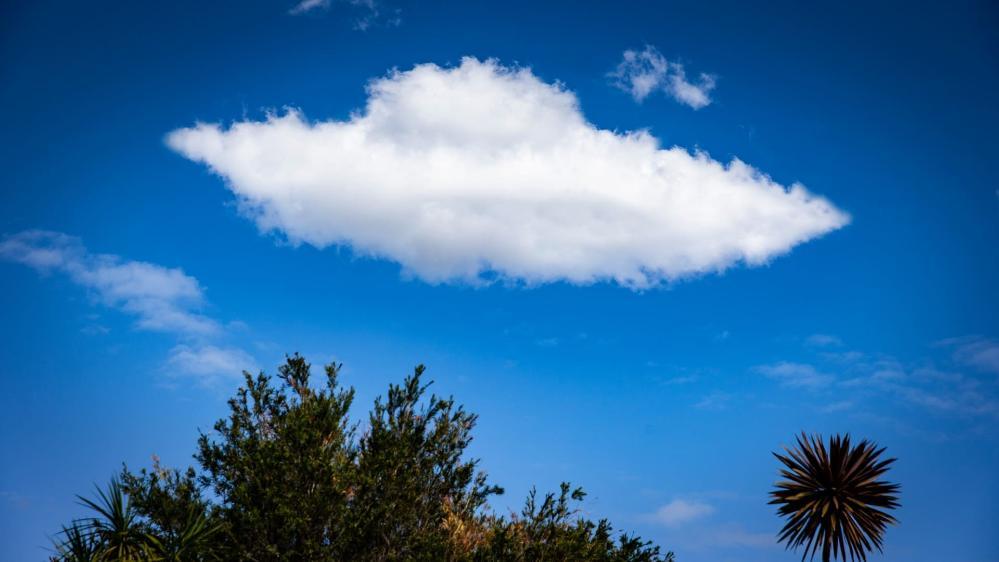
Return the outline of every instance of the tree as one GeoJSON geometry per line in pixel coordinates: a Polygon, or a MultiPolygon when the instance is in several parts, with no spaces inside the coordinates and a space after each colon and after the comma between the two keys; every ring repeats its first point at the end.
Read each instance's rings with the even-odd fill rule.
{"type": "Polygon", "coordinates": [[[578,511],[570,503],[582,501],[586,494],[581,488],[573,489],[569,483],[562,483],[559,494],[548,493],[539,504],[535,489],[530,492],[520,515],[509,520],[502,518],[492,520],[485,542],[475,551],[474,560],[515,560],[519,561],[552,560],[567,561],[576,560],[618,562],[674,562],[673,553],[661,556],[659,548],[634,536],[620,535],[616,542],[613,538],[613,528],[606,519],[595,522],[577,516],[578,511]]]}
{"type": "MultiPolygon", "coordinates": [[[[245,383],[228,402],[229,415],[200,436],[195,456],[199,469],[165,470],[155,458],[152,469],[135,473],[123,468],[119,489],[132,500],[129,505],[145,538],[139,560],[246,560],[263,561],[404,560],[503,561],[562,560],[640,562],[673,561],[672,555],[639,538],[621,535],[615,541],[608,521],[593,522],[581,517],[571,504],[582,500],[585,493],[564,483],[560,494],[548,494],[539,502],[532,491],[521,515],[500,516],[489,510],[488,497],[504,492],[479,469],[479,460],[464,457],[477,419],[452,399],[427,394],[429,384],[422,382],[425,369],[420,365],[399,385],[390,385],[386,398],[377,399],[362,429],[348,417],[355,393],[339,385],[340,364],[327,365],[320,385],[311,382],[311,365],[295,354],[280,368],[276,381],[264,374],[244,374],[245,383]]],[[[107,543],[85,528],[70,527],[59,547],[58,560],[98,560],[107,543]],[[85,553],[89,544],[98,554],[82,558],[67,554],[72,548],[85,553]]]]}
{"type": "Polygon", "coordinates": [[[851,446],[850,437],[831,436],[828,449],[820,436],[808,437],[803,433],[797,440],[797,448],[785,449],[787,455],[773,454],[784,466],[779,473],[785,480],[776,483],[770,504],[779,505],[778,514],[788,519],[777,538],[789,548],[804,546],[802,560],[817,553],[821,547],[823,562],[828,562],[834,558],[866,561],[866,553],[876,547],[881,552],[886,525],[898,523],[887,511],[898,507],[899,485],[879,479],[896,459],[880,460],[884,450],[865,439],[855,446],[851,446]]]}
{"type": "Polygon", "coordinates": [[[421,406],[420,402],[428,386],[420,383],[425,368],[421,365],[400,385],[391,385],[386,400],[377,399],[368,421],[369,428],[360,441],[352,499],[353,512],[350,521],[354,531],[346,542],[344,551],[348,558],[377,560],[422,558],[439,559],[455,554],[442,524],[449,515],[464,521],[473,519],[492,494],[503,493],[502,487],[487,485],[485,474],[476,471],[477,460],[462,460],[464,449],[471,443],[471,431],[478,417],[468,413],[451,398],[445,399],[433,395],[421,406]]]}
{"type": "Polygon", "coordinates": [[[142,470],[136,475],[124,467],[121,476],[124,488],[130,492],[130,500],[136,511],[143,515],[151,550],[157,560],[173,561],[214,560],[218,558],[215,546],[221,526],[212,516],[210,507],[201,495],[202,487],[197,483],[195,470],[189,469],[185,472],[163,468],[154,455],[152,471],[142,470]]]}
{"type": "Polygon", "coordinates": [[[218,497],[218,518],[230,539],[226,549],[233,556],[249,560],[331,560],[336,558],[347,535],[343,532],[356,473],[357,452],[347,414],[353,400],[353,390],[340,390],[337,379],[340,366],[333,363],[325,368],[325,388],[318,390],[309,387],[310,365],[297,354],[278,370],[282,387],[274,387],[270,378],[261,373],[255,378],[245,373],[245,384],[229,402],[230,414],[228,420],[219,420],[214,427],[217,440],[206,434],[200,435],[196,457],[202,469],[200,481],[218,497]]]}

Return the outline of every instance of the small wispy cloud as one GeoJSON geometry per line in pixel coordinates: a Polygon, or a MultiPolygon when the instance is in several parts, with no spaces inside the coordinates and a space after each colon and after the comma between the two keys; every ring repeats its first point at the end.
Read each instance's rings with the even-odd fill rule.
{"type": "Polygon", "coordinates": [[[938,343],[953,350],[954,360],[960,364],[974,368],[981,371],[999,374],[999,341],[979,336],[967,336],[958,338],[951,338],[938,343]]]}
{"type": "MultiPolygon", "coordinates": [[[[353,26],[355,30],[364,31],[376,26],[389,27],[394,27],[401,24],[401,9],[386,7],[380,0],[336,0],[336,3],[350,7],[353,11],[353,26]]],[[[298,15],[331,9],[332,0],[302,0],[289,10],[290,15],[298,15]]]]}
{"type": "MultiPolygon", "coordinates": [[[[37,230],[29,230],[4,237],[0,242],[0,259],[26,265],[44,275],[61,274],[87,291],[99,305],[122,312],[134,318],[136,329],[174,334],[183,342],[172,350],[168,364],[174,373],[214,379],[226,370],[239,374],[241,369],[254,367],[255,363],[249,353],[233,347],[223,348],[212,345],[210,341],[226,336],[221,323],[201,312],[206,300],[203,289],[198,280],[181,270],[147,262],[126,260],[116,255],[91,253],[80,239],[60,232],[37,230]]],[[[90,324],[81,330],[88,335],[107,334],[109,329],[99,324],[90,324]]]]}
{"type": "Polygon", "coordinates": [[[192,375],[199,378],[202,382],[211,383],[223,378],[237,377],[243,370],[252,372],[258,370],[254,358],[244,350],[236,347],[219,347],[214,345],[190,346],[183,343],[174,347],[170,352],[167,366],[183,375],[192,375]]]}
{"type": "Polygon", "coordinates": [[[820,372],[813,366],[808,364],[788,362],[780,362],[768,365],[761,365],[754,368],[755,371],[769,378],[777,381],[784,386],[814,389],[825,387],[831,384],[834,380],[833,376],[820,372]]]}
{"type": "Polygon", "coordinates": [[[32,501],[25,495],[15,492],[3,490],[5,491],[0,491],[0,501],[4,502],[20,510],[24,510],[29,509],[32,505],[32,501]]]}
{"type": "Polygon", "coordinates": [[[303,0],[289,10],[289,13],[295,15],[309,12],[315,10],[328,9],[330,5],[330,0],[303,0]]]}
{"type": "Polygon", "coordinates": [[[839,387],[865,391],[870,396],[888,397],[933,413],[964,417],[999,416],[999,381],[982,379],[961,371],[962,363],[955,359],[955,369],[942,369],[925,359],[914,365],[907,365],[890,356],[882,356],[872,359],[865,354],[858,354],[855,363],[842,363],[842,368],[848,370],[852,376],[840,382],[839,387]]]}
{"type": "Polygon", "coordinates": [[[882,388],[910,403],[938,413],[970,417],[986,416],[999,417],[999,391],[994,382],[985,382],[961,373],[944,373],[932,368],[918,368],[907,372],[900,379],[879,382],[882,388]]]}
{"type": "Polygon", "coordinates": [[[613,72],[609,73],[614,85],[630,94],[636,102],[641,102],[650,95],[660,90],[675,100],[696,110],[709,105],[712,101],[710,95],[716,84],[716,77],[702,72],[695,81],[689,81],[683,64],[667,60],[654,46],[648,45],[642,51],[626,50],[621,61],[613,72]]]}
{"type": "Polygon", "coordinates": [[[673,527],[704,518],[715,512],[715,508],[711,505],[702,501],[692,500],[674,499],[674,500],[662,506],[653,514],[648,519],[659,524],[669,527],[673,527]]]}
{"type": "Polygon", "coordinates": [[[86,335],[93,336],[105,335],[111,332],[109,328],[100,324],[88,324],[80,329],[80,332],[86,335]]]}
{"type": "MultiPolygon", "coordinates": [[[[973,335],[946,339],[935,343],[931,349],[947,351],[947,355],[922,357],[914,361],[903,361],[888,354],[850,350],[835,351],[815,350],[815,363],[782,362],[754,367],[753,370],[787,387],[807,389],[818,398],[824,398],[827,402],[815,408],[824,413],[854,412],[859,416],[865,403],[892,401],[911,408],[917,408],[928,414],[965,419],[969,421],[999,417],[999,379],[991,375],[999,373],[999,341],[985,336],[973,335]]],[[[823,348],[827,346],[814,345],[813,337],[805,340],[805,348],[823,348]]]]}
{"type": "Polygon", "coordinates": [[[124,260],[114,255],[89,253],[78,239],[59,232],[32,230],[6,237],[0,243],[0,258],[26,265],[42,273],[63,273],[75,283],[89,290],[103,305],[121,310],[135,317],[137,327],[147,330],[187,334],[205,335],[218,332],[220,328],[217,322],[197,311],[204,303],[203,291],[196,279],[187,275],[180,268],[169,268],[145,262],[124,260]]]}
{"type": "Polygon", "coordinates": [[[693,405],[694,408],[706,410],[724,410],[727,406],[732,397],[729,394],[720,392],[715,392],[705,396],[693,405]]]}
{"type": "Polygon", "coordinates": [[[822,413],[836,413],[848,410],[854,407],[854,402],[849,400],[843,400],[828,404],[824,406],[819,409],[822,413]]]}
{"type": "Polygon", "coordinates": [[[676,366],[660,367],[658,363],[654,361],[647,361],[646,367],[654,369],[658,372],[648,374],[646,378],[650,381],[662,386],[675,386],[692,384],[698,382],[706,374],[704,370],[698,369],[692,369],[676,366]]]}
{"type": "Polygon", "coordinates": [[[805,339],[806,345],[813,347],[837,347],[842,345],[842,340],[837,336],[825,334],[814,334],[805,339]]]}

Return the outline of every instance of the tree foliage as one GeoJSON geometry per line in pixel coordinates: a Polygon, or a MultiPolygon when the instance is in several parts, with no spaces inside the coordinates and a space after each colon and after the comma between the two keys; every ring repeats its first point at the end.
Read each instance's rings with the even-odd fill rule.
{"type": "Polygon", "coordinates": [[[672,561],[674,556],[637,537],[615,534],[609,522],[587,520],[574,507],[586,496],[582,490],[563,483],[560,492],[539,497],[533,490],[520,514],[498,515],[488,508],[488,498],[504,490],[490,483],[476,461],[465,456],[477,418],[451,399],[428,394],[421,365],[399,385],[390,385],[386,398],[378,398],[362,427],[348,417],[355,393],[339,384],[340,364],[327,365],[321,384],[311,382],[311,368],[304,358],[294,355],[279,370],[277,378],[244,373],[245,383],[229,401],[229,416],[216,422],[213,433],[201,433],[195,458],[199,469],[163,469],[155,459],[151,469],[133,472],[126,468],[96,500],[81,499],[96,515],[63,528],[56,541],[55,560],[249,560],[256,561],[411,560],[498,561],[566,560],[622,562],[672,561]]]}

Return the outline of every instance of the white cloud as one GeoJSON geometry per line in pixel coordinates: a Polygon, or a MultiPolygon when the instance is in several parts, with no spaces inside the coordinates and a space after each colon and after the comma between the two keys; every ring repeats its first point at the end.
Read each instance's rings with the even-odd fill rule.
{"type": "Polygon", "coordinates": [[[181,344],[171,349],[168,365],[178,374],[196,376],[207,383],[219,378],[238,377],[244,370],[252,372],[257,370],[256,362],[253,357],[243,350],[235,347],[219,347],[212,345],[189,346],[181,344]]]}
{"type": "Polygon", "coordinates": [[[779,382],[784,386],[816,389],[827,386],[835,379],[830,375],[819,372],[814,366],[806,364],[787,362],[779,362],[774,364],[757,366],[755,370],[767,377],[779,382]]]}
{"type": "Polygon", "coordinates": [[[966,336],[959,338],[952,338],[939,343],[953,349],[954,359],[961,364],[969,366],[981,371],[999,374],[999,341],[978,336],[966,336]]]}
{"type": "Polygon", "coordinates": [[[820,408],[819,411],[823,413],[836,413],[849,410],[854,407],[854,402],[849,400],[843,400],[828,404],[820,408]]]}
{"type": "Polygon", "coordinates": [[[729,394],[720,392],[715,392],[705,396],[699,401],[692,406],[699,409],[718,411],[726,409],[732,397],[729,394]]]}
{"type": "Polygon", "coordinates": [[[806,344],[815,347],[836,347],[842,345],[842,340],[837,336],[825,334],[814,334],[806,338],[806,344]]]}
{"type": "MultiPolygon", "coordinates": [[[[123,311],[135,317],[137,328],[172,333],[182,338],[187,343],[176,345],[171,351],[167,363],[173,373],[197,376],[202,382],[212,382],[226,375],[239,375],[243,369],[255,370],[255,361],[247,352],[235,347],[219,347],[206,342],[225,335],[219,322],[197,311],[205,304],[204,292],[197,280],[177,268],[169,268],[151,263],[125,260],[115,255],[90,253],[79,239],[59,232],[32,230],[4,237],[0,242],[0,258],[27,265],[44,274],[59,273],[67,275],[70,280],[90,291],[100,304],[123,311]]],[[[100,325],[88,325],[82,330],[89,334],[107,334],[109,329],[100,325]]]]}
{"type": "Polygon", "coordinates": [[[394,260],[408,272],[429,282],[482,282],[495,278],[530,284],[563,281],[580,284],[609,280],[634,288],[651,287],[673,279],[719,271],[740,263],[759,266],[805,242],[848,224],[849,216],[798,183],[786,188],[738,159],[724,165],[702,152],[691,153],[680,147],[665,149],[647,132],[620,133],[598,128],[585,120],[575,95],[558,85],[541,82],[529,69],[504,67],[495,61],[466,58],[455,69],[426,64],[370,82],[366,108],[344,121],[309,122],[297,109],[259,121],[239,121],[228,128],[203,123],[171,132],[167,144],[188,159],[205,163],[221,177],[262,231],[282,233],[290,242],[351,247],[356,254],[394,260]]]}
{"type": "Polygon", "coordinates": [[[330,5],[330,0],[302,0],[288,12],[294,15],[300,14],[319,9],[328,9],[330,5]]]}
{"type": "Polygon", "coordinates": [[[984,382],[957,372],[945,372],[927,366],[900,373],[897,377],[888,379],[871,376],[870,383],[879,389],[901,398],[910,403],[939,413],[952,414],[963,416],[999,416],[999,390],[994,382],[984,382]]]}
{"type": "Polygon", "coordinates": [[[676,499],[659,508],[651,518],[653,521],[669,527],[677,526],[692,521],[703,518],[715,512],[714,507],[706,503],[698,501],[689,501],[680,499],[676,499]]]}
{"type": "MultiPolygon", "coordinates": [[[[353,25],[355,30],[364,31],[375,26],[395,27],[401,24],[401,10],[397,8],[386,8],[379,0],[338,0],[339,4],[347,5],[354,10],[353,25]]],[[[331,0],[302,0],[288,11],[293,15],[298,15],[320,10],[328,10],[332,4],[331,0]]]]}
{"type": "Polygon", "coordinates": [[[218,323],[196,311],[204,302],[203,292],[196,279],[185,274],[182,270],[139,261],[123,261],[119,256],[89,253],[77,238],[58,232],[32,230],[5,237],[0,243],[0,257],[29,266],[43,273],[56,272],[66,274],[73,282],[90,290],[103,305],[122,310],[136,317],[136,324],[139,328],[157,331],[203,335],[218,332],[218,323]]]}
{"type": "Polygon", "coordinates": [[[820,352],[816,355],[825,362],[818,367],[807,364],[784,362],[761,366],[753,369],[785,385],[823,393],[828,403],[816,407],[822,412],[866,411],[873,404],[882,409],[886,401],[891,401],[929,413],[969,419],[999,416],[999,380],[990,374],[999,371],[999,363],[993,364],[992,352],[999,346],[995,339],[979,336],[966,336],[937,342],[934,348],[948,350],[950,358],[922,357],[915,361],[904,362],[890,355],[855,351],[820,352]],[[834,377],[825,370],[836,372],[840,376],[834,377]]]}
{"type": "Polygon", "coordinates": [[[683,64],[668,61],[654,46],[646,46],[643,51],[625,50],[622,60],[610,75],[615,86],[631,94],[636,102],[640,102],[650,95],[658,91],[664,92],[675,100],[696,110],[711,104],[710,92],[715,88],[716,77],[702,72],[695,83],[688,81],[683,64]]]}

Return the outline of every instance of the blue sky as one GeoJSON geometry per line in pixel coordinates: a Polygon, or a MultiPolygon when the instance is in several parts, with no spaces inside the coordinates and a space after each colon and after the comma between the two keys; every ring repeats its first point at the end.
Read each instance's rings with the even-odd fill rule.
{"type": "Polygon", "coordinates": [[[772,539],[780,524],[765,497],[778,469],[770,454],[802,432],[847,432],[874,439],[900,460],[891,475],[902,484],[901,525],[888,530],[884,560],[992,562],[999,554],[999,434],[999,190],[994,178],[999,13],[985,2],[915,10],[903,3],[798,5],[686,4],[320,2],[297,9],[294,1],[78,4],[5,3],[0,36],[0,99],[8,113],[0,133],[0,342],[0,436],[5,444],[0,478],[0,559],[42,559],[48,535],[80,511],[72,497],[109,477],[124,462],[143,467],[154,453],[173,466],[189,464],[197,432],[222,415],[241,368],[274,369],[286,352],[300,351],[314,362],[344,361],[346,382],[358,388],[357,413],[417,363],[426,363],[436,386],[481,415],[473,452],[507,493],[493,507],[517,509],[531,484],[547,490],[568,479],[590,491],[585,510],[676,551],[681,562],[796,560],[772,539]]]}

